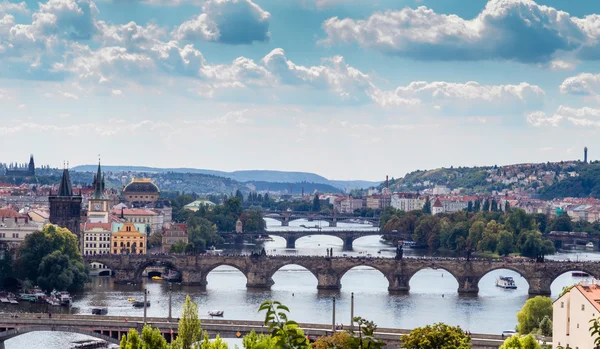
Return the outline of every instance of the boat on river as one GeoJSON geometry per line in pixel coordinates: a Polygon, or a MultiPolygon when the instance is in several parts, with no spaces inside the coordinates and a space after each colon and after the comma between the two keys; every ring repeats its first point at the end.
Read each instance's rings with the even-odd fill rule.
{"type": "Polygon", "coordinates": [[[496,286],[499,287],[506,289],[517,289],[517,287],[512,277],[508,277],[500,276],[496,281],[496,286]]]}
{"type": "Polygon", "coordinates": [[[589,249],[593,249],[594,247],[594,246],[593,242],[589,242],[584,246],[589,249]]]}
{"type": "MultiPolygon", "coordinates": [[[[135,301],[131,304],[136,308],[140,308],[144,307],[144,301],[135,301]]],[[[150,301],[146,301],[146,307],[150,307],[150,301]]]]}
{"type": "Polygon", "coordinates": [[[223,252],[223,250],[221,249],[216,249],[216,247],[214,246],[212,246],[207,249],[206,253],[211,254],[218,254],[223,252]]]}
{"type": "Polygon", "coordinates": [[[207,313],[211,316],[222,317],[224,313],[224,311],[222,310],[212,310],[214,311],[210,311],[207,313]]]}
{"type": "Polygon", "coordinates": [[[92,308],[92,314],[95,315],[107,315],[108,311],[108,309],[106,308],[92,308]]]}
{"type": "Polygon", "coordinates": [[[157,281],[162,281],[164,278],[160,276],[152,276],[152,278],[150,279],[157,281]]]}

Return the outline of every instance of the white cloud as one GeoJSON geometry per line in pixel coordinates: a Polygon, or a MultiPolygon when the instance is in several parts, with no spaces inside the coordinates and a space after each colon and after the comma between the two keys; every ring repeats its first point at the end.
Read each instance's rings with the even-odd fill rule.
{"type": "Polygon", "coordinates": [[[567,121],[575,126],[587,126],[600,127],[600,109],[590,108],[588,107],[576,108],[560,105],[553,115],[547,116],[544,112],[539,111],[525,115],[527,122],[534,126],[556,126],[563,121],[567,121]]]}
{"type": "Polygon", "coordinates": [[[562,60],[558,59],[556,59],[550,62],[550,68],[555,71],[564,70],[571,70],[575,69],[576,65],[575,63],[562,60]]]}
{"type": "Polygon", "coordinates": [[[259,6],[250,0],[206,0],[202,7],[203,13],[190,20],[183,23],[174,31],[173,35],[177,40],[200,41],[215,41],[230,44],[250,44],[255,41],[269,41],[269,27],[270,13],[264,10],[259,6]]]}
{"type": "Polygon", "coordinates": [[[561,51],[572,51],[585,48],[593,50],[598,48],[597,41],[600,36],[599,16],[588,16],[583,19],[572,17],[567,13],[547,6],[538,5],[533,0],[490,0],[482,11],[473,19],[465,19],[453,14],[439,14],[424,6],[415,9],[407,8],[397,11],[376,12],[366,20],[342,19],[334,17],[327,20],[322,24],[327,36],[324,43],[347,42],[355,42],[364,47],[373,48],[388,54],[408,57],[425,60],[469,60],[500,59],[513,60],[528,63],[552,61],[555,54],[561,51]]]}
{"type": "Polygon", "coordinates": [[[600,90],[600,74],[583,73],[576,76],[570,77],[564,80],[560,86],[560,90],[562,94],[583,95],[597,95],[600,90]]]}
{"type": "Polygon", "coordinates": [[[25,2],[15,3],[5,0],[1,2],[0,3],[0,14],[6,13],[8,12],[12,12],[25,13],[23,14],[29,13],[29,10],[26,3],[25,2]]]}

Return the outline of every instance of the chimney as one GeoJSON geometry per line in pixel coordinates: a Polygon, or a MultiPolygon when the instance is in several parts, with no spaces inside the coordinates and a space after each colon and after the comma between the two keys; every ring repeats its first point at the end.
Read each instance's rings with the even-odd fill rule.
{"type": "Polygon", "coordinates": [[[385,186],[387,188],[389,188],[389,182],[388,175],[386,175],[386,179],[385,186]]]}
{"type": "Polygon", "coordinates": [[[585,147],[584,148],[584,163],[585,163],[589,162],[587,160],[587,154],[588,150],[587,146],[585,147]]]}
{"type": "Polygon", "coordinates": [[[122,207],[121,210],[121,218],[124,219],[124,207],[122,207]]]}

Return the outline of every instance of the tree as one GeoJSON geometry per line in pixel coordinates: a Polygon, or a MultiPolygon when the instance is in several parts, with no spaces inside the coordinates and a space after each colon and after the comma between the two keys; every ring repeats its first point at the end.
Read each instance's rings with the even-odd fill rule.
{"type": "Polygon", "coordinates": [[[259,232],[264,230],[266,226],[265,222],[260,211],[254,210],[246,210],[240,217],[241,222],[242,220],[244,231],[247,232],[259,232]]]}
{"type": "Polygon", "coordinates": [[[429,240],[431,235],[439,235],[440,228],[439,223],[439,219],[434,216],[423,216],[420,221],[413,234],[413,239],[418,245],[425,246],[429,246],[429,240]]]}
{"type": "Polygon", "coordinates": [[[72,291],[81,289],[88,278],[88,270],[79,251],[77,236],[73,234],[67,229],[48,224],[40,231],[28,235],[19,250],[16,269],[18,278],[32,280],[45,285],[39,285],[46,290],[51,291],[53,287],[58,286],[60,290],[68,290],[72,291]],[[53,280],[56,276],[60,279],[53,280]],[[52,263],[58,263],[55,267],[52,263]]]}
{"type": "Polygon", "coordinates": [[[520,334],[528,334],[536,331],[540,328],[540,324],[545,316],[552,317],[552,302],[551,298],[542,296],[536,296],[536,297],[528,299],[523,307],[517,314],[518,324],[517,329],[520,334]]]}
{"type": "Polygon", "coordinates": [[[477,249],[479,241],[481,241],[483,236],[483,233],[485,229],[485,222],[480,220],[479,220],[475,222],[474,222],[469,229],[469,233],[468,238],[469,244],[473,249],[477,249]]]}
{"type": "Polygon", "coordinates": [[[514,335],[505,340],[505,342],[501,345],[499,349],[542,349],[541,345],[540,345],[532,335],[521,336],[514,335]]]}
{"type": "Polygon", "coordinates": [[[236,191],[235,196],[238,200],[239,198],[240,203],[243,203],[243,195],[239,189],[237,190],[236,191]]]}
{"type": "Polygon", "coordinates": [[[553,243],[549,240],[542,240],[541,233],[534,231],[524,231],[522,234],[522,239],[524,239],[524,243],[522,243],[520,247],[520,251],[521,255],[527,257],[534,258],[540,255],[546,255],[555,253],[555,248],[553,243]]]}
{"type": "Polygon", "coordinates": [[[196,303],[191,301],[190,296],[188,295],[183,306],[182,314],[179,321],[178,328],[178,335],[172,345],[173,349],[191,349],[193,345],[202,339],[202,334],[201,323],[198,314],[198,307],[196,303]]]}
{"type": "Polygon", "coordinates": [[[153,232],[148,238],[148,247],[152,248],[153,247],[158,247],[162,246],[162,240],[163,236],[162,233],[158,232],[153,232]]]}
{"type": "Polygon", "coordinates": [[[490,204],[488,199],[486,198],[484,201],[482,209],[482,211],[487,212],[490,210],[490,204]]]}
{"type": "Polygon", "coordinates": [[[504,212],[506,213],[509,213],[511,210],[510,204],[508,200],[506,201],[505,202],[504,212]]]}
{"type": "Polygon", "coordinates": [[[478,247],[481,250],[496,251],[499,236],[499,232],[503,229],[503,225],[498,223],[494,220],[491,220],[486,226],[483,233],[482,240],[479,242],[478,247]]]}
{"type": "Polygon", "coordinates": [[[514,238],[513,233],[510,232],[506,230],[501,230],[498,237],[497,252],[498,254],[506,256],[513,252],[514,244],[514,238]]]}
{"type": "Polygon", "coordinates": [[[348,332],[336,332],[330,336],[323,336],[318,338],[312,345],[313,349],[333,349],[331,348],[340,349],[354,349],[351,345],[351,341],[352,335],[348,332]]]}
{"type": "Polygon", "coordinates": [[[408,334],[402,337],[402,341],[401,348],[410,349],[467,349],[471,348],[471,339],[459,326],[452,326],[442,323],[437,323],[432,326],[428,325],[424,327],[420,327],[413,330],[408,334]]]}
{"type": "Polygon", "coordinates": [[[245,349],[255,349],[259,348],[266,349],[275,349],[275,341],[270,335],[258,334],[253,330],[247,335],[242,338],[242,344],[245,349]]]}
{"type": "MultiPolygon", "coordinates": [[[[275,347],[287,349],[307,349],[310,347],[310,343],[296,322],[288,319],[289,308],[277,301],[267,300],[261,304],[259,311],[265,311],[265,316],[264,325],[268,327],[275,342],[275,347]]],[[[257,348],[261,349],[265,348],[257,348]]]]}
{"type": "Polygon", "coordinates": [[[142,346],[142,342],[138,332],[134,329],[132,329],[134,328],[130,329],[128,334],[122,337],[119,348],[122,349],[143,349],[142,346]]]}
{"type": "Polygon", "coordinates": [[[515,208],[508,216],[505,221],[505,226],[508,230],[512,232],[517,236],[524,230],[536,230],[535,221],[532,216],[527,214],[524,210],[519,208],[515,208]]]}
{"type": "Polygon", "coordinates": [[[320,202],[318,194],[315,194],[313,201],[312,211],[314,212],[318,212],[322,209],[321,208],[320,202]]]}
{"type": "Polygon", "coordinates": [[[423,207],[422,210],[422,212],[426,214],[430,214],[432,213],[431,208],[431,203],[429,199],[429,197],[427,197],[423,207]]]}
{"type": "Polygon", "coordinates": [[[130,329],[128,335],[122,337],[119,349],[168,349],[169,346],[159,329],[155,328],[154,329],[149,325],[145,325],[143,326],[141,338],[138,332],[134,329],[130,329]]]}
{"type": "Polygon", "coordinates": [[[564,231],[569,232],[573,230],[572,221],[570,217],[566,214],[563,213],[556,216],[552,221],[550,225],[548,230],[551,231],[564,231]]]}
{"type": "Polygon", "coordinates": [[[552,336],[553,329],[552,331],[553,326],[551,318],[547,316],[544,316],[544,317],[540,323],[540,329],[539,327],[540,332],[543,336],[550,337],[552,336]]]}
{"type": "Polygon", "coordinates": [[[470,201],[469,200],[467,208],[467,212],[472,212],[473,210],[473,203],[474,202],[470,201]]]}
{"type": "Polygon", "coordinates": [[[481,208],[481,204],[479,200],[480,199],[477,199],[474,204],[474,206],[473,210],[475,213],[479,212],[481,208]]]}
{"type": "Polygon", "coordinates": [[[490,209],[493,212],[497,212],[498,210],[498,204],[495,199],[492,199],[490,209]]]}
{"type": "Polygon", "coordinates": [[[87,274],[84,263],[77,261],[71,261],[68,256],[57,250],[43,258],[39,266],[37,282],[42,289],[49,291],[54,289],[59,290],[77,290],[83,288],[84,284],[87,280],[87,274]]]}

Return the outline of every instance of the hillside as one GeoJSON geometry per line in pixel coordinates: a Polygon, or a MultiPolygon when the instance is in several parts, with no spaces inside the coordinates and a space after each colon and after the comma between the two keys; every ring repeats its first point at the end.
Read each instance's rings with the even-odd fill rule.
{"type": "MultiPolygon", "coordinates": [[[[232,179],[238,182],[269,182],[286,184],[303,182],[319,184],[325,184],[342,190],[346,189],[365,188],[373,186],[377,186],[380,182],[376,182],[355,180],[344,181],[338,180],[330,180],[317,174],[305,172],[293,172],[269,170],[243,170],[230,172],[213,170],[188,168],[161,168],[137,166],[103,166],[104,170],[112,173],[131,172],[139,172],[160,174],[169,172],[174,173],[184,173],[210,175],[232,179]]],[[[74,171],[91,172],[95,171],[98,165],[81,165],[73,168],[74,171]]]]}
{"type": "Polygon", "coordinates": [[[528,192],[533,195],[538,194],[544,198],[549,198],[571,196],[583,197],[590,196],[600,196],[600,163],[585,164],[577,161],[568,161],[556,163],[535,163],[500,166],[441,168],[430,170],[420,170],[409,173],[404,177],[390,180],[390,188],[395,191],[419,191],[430,190],[436,186],[445,186],[451,189],[459,189],[464,194],[479,193],[489,193],[493,191],[512,190],[518,190],[528,192]]]}

